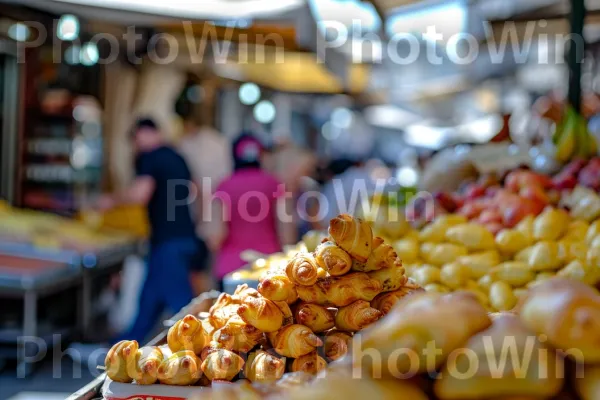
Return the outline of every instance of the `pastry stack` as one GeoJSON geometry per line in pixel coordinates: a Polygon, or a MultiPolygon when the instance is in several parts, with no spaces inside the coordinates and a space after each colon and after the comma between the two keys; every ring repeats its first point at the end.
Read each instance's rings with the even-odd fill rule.
{"type": "Polygon", "coordinates": [[[422,289],[408,280],[401,262],[393,248],[378,237],[374,238],[369,224],[360,219],[342,214],[330,221],[329,235],[312,253],[300,252],[284,266],[270,268],[259,280],[258,291],[242,284],[232,295],[222,293],[203,321],[190,314],[176,323],[168,332],[168,345],[173,354],[164,360],[153,347],[140,349],[136,342],[122,342],[114,346],[106,360],[108,377],[121,383],[135,381],[139,384],[161,383],[175,385],[189,385],[219,381],[231,381],[241,376],[252,382],[271,382],[280,379],[286,371],[315,374],[324,369],[329,362],[340,359],[347,353],[353,335],[383,317],[402,298],[408,294],[422,289]]]}

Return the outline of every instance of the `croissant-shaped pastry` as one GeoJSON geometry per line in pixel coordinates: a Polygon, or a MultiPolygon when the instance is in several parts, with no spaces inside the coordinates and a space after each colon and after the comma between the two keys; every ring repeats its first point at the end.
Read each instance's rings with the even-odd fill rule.
{"type": "Polygon", "coordinates": [[[127,373],[129,377],[134,379],[137,384],[142,385],[150,385],[156,383],[158,379],[158,369],[164,358],[162,351],[157,347],[144,347],[140,349],[137,341],[132,341],[130,345],[123,350],[123,354],[125,355],[127,366],[127,373]]]}
{"type": "Polygon", "coordinates": [[[237,311],[239,316],[247,323],[264,332],[274,332],[281,328],[283,321],[283,314],[278,306],[273,302],[261,296],[259,297],[247,297],[244,302],[237,311]]]}
{"type": "Polygon", "coordinates": [[[238,314],[229,320],[224,327],[218,330],[218,334],[214,335],[214,340],[220,344],[222,348],[239,352],[245,353],[249,351],[259,343],[263,336],[263,332],[251,325],[246,323],[238,314]]]}
{"type": "Polygon", "coordinates": [[[228,350],[222,349],[210,353],[201,365],[201,369],[210,381],[219,380],[231,381],[242,369],[244,365],[244,360],[238,355],[228,350]]]}
{"type": "Polygon", "coordinates": [[[353,269],[360,272],[376,271],[381,269],[393,267],[400,263],[396,251],[388,244],[384,243],[384,239],[376,236],[373,240],[373,249],[366,263],[356,263],[353,265],[353,269]]]}
{"type": "Polygon", "coordinates": [[[291,324],[280,329],[280,330],[269,335],[269,338],[274,349],[277,353],[285,357],[296,358],[300,357],[313,351],[318,347],[323,345],[322,341],[306,326],[297,324],[291,324]]]}
{"type": "Polygon", "coordinates": [[[368,275],[371,279],[375,280],[381,283],[383,292],[395,291],[399,289],[406,284],[408,278],[405,274],[404,269],[399,262],[398,265],[391,268],[387,268],[376,271],[370,272],[369,271],[368,275]]]}
{"type": "Polygon", "coordinates": [[[285,371],[285,358],[283,359],[274,356],[263,350],[259,350],[249,355],[244,368],[244,376],[252,382],[272,382],[281,378],[285,371]]]}
{"type": "Polygon", "coordinates": [[[256,297],[260,294],[256,289],[248,287],[248,284],[242,284],[237,287],[234,293],[231,297],[233,303],[240,304],[248,297],[256,297]]]}
{"type": "Polygon", "coordinates": [[[365,352],[369,349],[376,349],[383,362],[375,362],[367,357],[355,360],[355,366],[375,374],[391,377],[407,373],[426,373],[439,367],[452,352],[462,346],[470,337],[488,327],[491,323],[487,311],[471,293],[460,292],[444,295],[429,292],[425,293],[416,293],[403,299],[398,307],[394,307],[387,316],[369,329],[361,332],[362,342],[353,344],[361,347],[357,350],[365,352]],[[432,342],[439,353],[433,362],[426,356],[427,348],[432,342]],[[418,358],[395,356],[400,348],[411,349],[418,358]],[[389,366],[388,360],[396,360],[396,365],[389,366]]]}
{"type": "Polygon", "coordinates": [[[125,349],[131,346],[139,346],[136,341],[121,341],[112,346],[105,359],[105,365],[107,376],[112,380],[116,382],[129,383],[133,380],[128,374],[126,356],[124,353],[125,349]]]}
{"type": "Polygon", "coordinates": [[[315,258],[319,266],[326,271],[332,276],[338,276],[346,274],[352,268],[352,259],[348,253],[331,241],[325,241],[316,248],[315,253],[315,258]]]}
{"type": "Polygon", "coordinates": [[[472,357],[456,357],[452,367],[454,371],[467,371],[473,364],[478,366],[475,374],[468,379],[453,374],[446,365],[435,384],[435,393],[440,400],[460,400],[521,397],[550,398],[558,394],[563,386],[562,365],[557,366],[557,362],[563,363],[556,354],[531,335],[515,315],[504,314],[495,318],[490,328],[474,336],[464,345],[464,351],[475,356],[478,362],[474,363],[472,357]],[[507,346],[512,358],[523,362],[499,362],[507,346]]]}
{"type": "Polygon", "coordinates": [[[308,253],[299,253],[289,261],[286,268],[286,273],[290,280],[297,285],[308,286],[314,285],[319,277],[319,267],[313,255],[308,253]]]}
{"type": "Polygon", "coordinates": [[[546,335],[549,344],[558,349],[577,350],[566,352],[569,356],[582,363],[589,364],[600,363],[600,297],[596,290],[581,282],[558,278],[554,278],[542,282],[531,289],[529,293],[522,301],[518,310],[522,320],[526,327],[537,335],[546,335]]]}
{"type": "Polygon", "coordinates": [[[349,254],[353,258],[362,263],[366,263],[372,251],[373,239],[372,229],[368,223],[360,219],[346,214],[342,214],[330,221],[329,234],[335,243],[349,254]]]}
{"type": "Polygon", "coordinates": [[[297,306],[295,313],[296,322],[310,328],[313,332],[318,333],[331,329],[335,325],[334,312],[333,312],[325,307],[317,304],[302,303],[297,306]]]}
{"type": "Polygon", "coordinates": [[[378,294],[382,291],[382,284],[379,280],[371,278],[367,273],[357,272],[338,277],[331,277],[320,280],[314,285],[309,287],[300,286],[297,288],[300,299],[308,303],[313,303],[323,305],[333,305],[337,307],[341,307],[346,306],[358,300],[363,300],[370,301],[378,294]]]}
{"type": "Polygon", "coordinates": [[[375,297],[371,303],[371,307],[375,308],[382,312],[384,316],[385,315],[390,312],[390,311],[400,300],[406,296],[416,292],[424,292],[425,290],[415,282],[410,279],[408,279],[407,283],[399,289],[394,291],[381,293],[375,297]]]}
{"type": "Polygon", "coordinates": [[[295,359],[292,364],[290,368],[291,372],[304,372],[315,375],[319,372],[327,367],[327,362],[323,358],[318,355],[316,351],[310,353],[295,359]]]}
{"type": "Polygon", "coordinates": [[[163,384],[181,386],[193,385],[202,377],[202,371],[200,367],[200,359],[192,351],[184,350],[173,354],[162,362],[158,369],[158,380],[163,384]]]}
{"type": "Polygon", "coordinates": [[[286,301],[291,298],[297,298],[296,286],[290,279],[285,272],[281,270],[278,270],[274,272],[270,271],[261,277],[258,287],[258,292],[266,298],[273,301],[286,301]]]}
{"type": "Polygon", "coordinates": [[[279,302],[274,302],[280,310],[283,316],[283,321],[282,326],[288,325],[293,323],[294,314],[293,314],[291,309],[287,302],[283,301],[279,302]]]}
{"type": "Polygon", "coordinates": [[[348,353],[352,340],[352,334],[350,333],[337,330],[333,329],[326,333],[324,340],[324,353],[329,361],[335,361],[340,359],[348,353]]]}
{"type": "MultiPolygon", "coordinates": [[[[214,304],[210,307],[209,311],[209,315],[213,314],[218,310],[225,307],[226,306],[236,303],[232,297],[232,296],[226,293],[221,293],[214,304]]],[[[238,286],[239,290],[240,286],[238,286]]]]}
{"type": "Polygon", "coordinates": [[[173,353],[183,350],[190,350],[199,355],[205,345],[205,335],[201,321],[192,315],[186,315],[184,318],[178,321],[169,329],[167,337],[167,342],[170,349],[173,353]]]}
{"type": "Polygon", "coordinates": [[[210,313],[208,318],[210,323],[215,329],[219,329],[226,325],[227,321],[236,315],[238,315],[238,311],[241,306],[238,304],[229,304],[225,306],[217,309],[210,313]]]}
{"type": "Polygon", "coordinates": [[[369,302],[363,300],[359,300],[349,305],[340,308],[335,317],[335,324],[336,328],[343,331],[356,332],[370,325],[382,317],[382,312],[370,306],[369,302]]]}

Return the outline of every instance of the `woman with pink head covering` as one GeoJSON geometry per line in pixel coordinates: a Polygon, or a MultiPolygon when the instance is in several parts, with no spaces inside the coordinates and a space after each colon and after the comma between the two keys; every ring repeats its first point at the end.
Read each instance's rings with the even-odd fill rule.
{"type": "Polygon", "coordinates": [[[243,266],[245,262],[239,257],[244,250],[253,250],[266,254],[270,254],[280,251],[283,244],[293,244],[295,240],[295,230],[290,213],[289,200],[291,196],[286,194],[286,189],[281,182],[261,168],[261,161],[265,148],[256,138],[249,134],[244,133],[234,141],[232,147],[234,163],[234,173],[217,187],[212,199],[211,225],[213,228],[208,240],[209,245],[216,254],[214,274],[222,289],[222,280],[225,275],[243,266]],[[287,211],[278,214],[278,209],[287,211]]]}

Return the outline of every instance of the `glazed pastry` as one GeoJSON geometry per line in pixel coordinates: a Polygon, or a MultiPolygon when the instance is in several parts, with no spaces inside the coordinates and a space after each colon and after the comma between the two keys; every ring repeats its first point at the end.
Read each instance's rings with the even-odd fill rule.
{"type": "Polygon", "coordinates": [[[137,341],[132,341],[130,345],[123,350],[123,354],[125,355],[127,366],[127,374],[134,379],[137,384],[142,385],[150,385],[156,383],[158,379],[158,369],[164,358],[162,351],[157,347],[144,347],[140,349],[137,341]]]}
{"type": "Polygon", "coordinates": [[[363,300],[359,300],[349,305],[341,308],[340,308],[335,317],[335,324],[336,328],[343,331],[354,332],[361,330],[370,325],[382,317],[382,312],[370,306],[369,302],[363,300]]]}
{"type": "Polygon", "coordinates": [[[120,341],[113,346],[109,351],[105,359],[105,366],[107,375],[112,381],[123,383],[130,383],[133,379],[128,374],[126,357],[124,353],[125,349],[131,346],[139,346],[136,341],[120,341]]]}
{"type": "Polygon", "coordinates": [[[233,303],[240,304],[248,297],[256,297],[260,294],[256,289],[248,287],[248,284],[242,284],[237,287],[234,293],[231,297],[233,303]]]}
{"type": "Polygon", "coordinates": [[[393,308],[387,316],[369,329],[361,333],[362,343],[354,343],[364,352],[374,348],[385,362],[373,365],[372,357],[365,357],[355,361],[355,367],[363,369],[369,373],[381,374],[388,377],[409,372],[413,374],[428,372],[438,368],[452,352],[464,344],[470,337],[488,327],[491,323],[486,309],[480,304],[475,296],[466,292],[457,292],[445,295],[428,292],[414,294],[405,298],[402,302],[402,306],[393,308]],[[411,357],[397,357],[396,365],[389,366],[388,360],[395,356],[399,348],[412,350],[418,356],[418,362],[411,357]],[[440,354],[436,354],[435,364],[426,355],[428,347],[433,343],[440,354]]]}
{"type": "Polygon", "coordinates": [[[200,354],[205,345],[205,335],[202,324],[194,315],[188,315],[178,321],[168,330],[167,341],[169,347],[172,352],[175,353],[182,350],[188,350],[192,351],[196,354],[200,354]]]}
{"type": "Polygon", "coordinates": [[[317,247],[315,254],[315,258],[319,266],[326,271],[332,276],[338,276],[346,274],[352,268],[352,259],[348,253],[331,241],[326,241],[317,247]]]}
{"type": "Polygon", "coordinates": [[[357,300],[363,300],[370,301],[378,294],[382,291],[382,283],[377,280],[372,278],[365,273],[355,272],[339,277],[332,277],[317,281],[315,285],[308,287],[300,286],[297,288],[300,299],[308,303],[313,303],[323,305],[332,305],[338,307],[342,307],[350,304],[357,300]]]}
{"type": "Polygon", "coordinates": [[[404,286],[407,281],[408,277],[406,277],[404,269],[398,261],[398,264],[394,267],[382,269],[377,271],[369,272],[368,275],[370,278],[380,282],[382,286],[382,291],[385,292],[394,291],[399,289],[404,286]]]}
{"type": "Polygon", "coordinates": [[[448,366],[443,367],[440,378],[435,381],[435,393],[440,400],[461,400],[518,397],[550,398],[557,394],[563,386],[562,369],[562,365],[557,366],[557,361],[562,363],[555,353],[530,334],[515,315],[504,314],[495,318],[492,327],[470,338],[463,348],[472,355],[476,355],[478,363],[474,363],[472,357],[456,357],[453,367],[453,371],[466,371],[473,365],[478,365],[476,374],[468,379],[450,372],[448,366]],[[497,361],[508,346],[512,359],[525,360],[519,363],[509,362],[502,364],[497,361]],[[508,343],[507,338],[512,339],[508,343]]]}
{"type": "Polygon", "coordinates": [[[201,322],[203,328],[204,336],[204,343],[207,344],[212,340],[214,332],[216,331],[215,327],[210,323],[209,319],[202,319],[201,322]]]}
{"type": "Polygon", "coordinates": [[[335,361],[340,359],[348,353],[352,340],[352,334],[350,333],[337,330],[333,329],[326,333],[324,340],[324,353],[329,361],[335,361]]]}
{"type": "Polygon", "coordinates": [[[581,282],[558,278],[554,278],[542,282],[532,288],[529,294],[521,301],[518,311],[525,326],[537,335],[546,335],[549,344],[558,349],[578,350],[576,351],[566,351],[569,356],[580,362],[587,364],[600,363],[600,296],[596,290],[581,282]]]}
{"type": "MultiPolygon", "coordinates": [[[[232,296],[226,293],[221,293],[214,304],[210,307],[209,311],[209,315],[213,314],[218,310],[227,306],[231,304],[235,304],[236,303],[232,297],[232,296]]],[[[239,285],[237,289],[241,289],[239,285]]]]}
{"type": "Polygon", "coordinates": [[[349,254],[354,259],[362,263],[366,263],[371,253],[373,245],[373,235],[370,225],[364,221],[346,214],[342,214],[330,221],[329,234],[335,243],[349,254]]]}
{"type": "Polygon", "coordinates": [[[406,296],[416,292],[424,292],[425,290],[420,286],[410,279],[408,279],[407,283],[402,287],[395,291],[388,292],[382,293],[378,295],[373,299],[371,303],[371,307],[379,310],[385,315],[390,312],[390,311],[400,300],[406,296]]]}
{"type": "Polygon", "coordinates": [[[247,323],[253,326],[263,332],[274,332],[281,328],[283,321],[283,314],[277,305],[273,302],[261,296],[259,297],[247,297],[244,302],[237,311],[238,315],[247,323]]]}
{"type": "Polygon", "coordinates": [[[291,372],[304,372],[309,373],[315,375],[320,371],[327,367],[327,362],[323,358],[318,355],[316,351],[310,353],[295,359],[292,364],[290,368],[291,372]]]}
{"type": "Polygon", "coordinates": [[[210,323],[215,329],[219,329],[226,325],[227,321],[231,318],[238,314],[238,311],[241,305],[233,303],[217,309],[213,312],[211,312],[208,318],[210,323]]]}
{"type": "Polygon", "coordinates": [[[202,377],[202,371],[200,367],[200,359],[192,351],[184,350],[173,354],[162,362],[158,369],[158,379],[162,384],[182,386],[193,385],[202,377]]]}
{"type": "Polygon", "coordinates": [[[285,358],[283,359],[274,356],[263,350],[258,350],[249,355],[244,370],[244,376],[252,382],[272,382],[281,378],[285,371],[285,358]]]}
{"type": "Polygon", "coordinates": [[[210,353],[201,365],[201,369],[210,381],[219,380],[230,381],[243,369],[244,361],[240,356],[228,350],[222,349],[210,353]]]}
{"type": "Polygon", "coordinates": [[[286,268],[286,273],[291,282],[297,285],[308,286],[314,285],[319,277],[319,267],[313,255],[308,253],[299,253],[289,261],[286,268]]]}
{"type": "Polygon", "coordinates": [[[375,271],[386,268],[390,268],[401,264],[393,247],[388,244],[384,243],[384,239],[376,236],[373,240],[373,247],[371,253],[365,264],[358,262],[353,265],[353,270],[363,272],[375,271]]]}
{"type": "Polygon", "coordinates": [[[219,333],[214,336],[214,340],[220,344],[225,349],[246,353],[256,346],[263,337],[263,332],[251,325],[246,323],[238,314],[229,320],[224,327],[219,330],[219,333]]]}
{"type": "Polygon", "coordinates": [[[297,293],[295,285],[290,279],[284,271],[280,270],[272,271],[263,275],[258,285],[258,292],[266,298],[273,301],[286,301],[293,297],[297,298],[297,293]]]}
{"type": "Polygon", "coordinates": [[[318,305],[316,304],[302,303],[297,306],[295,313],[296,322],[310,328],[313,332],[318,333],[331,329],[335,325],[334,314],[335,313],[323,306],[318,305]]]}
{"type": "Polygon", "coordinates": [[[323,345],[322,341],[307,327],[299,324],[293,324],[281,328],[279,331],[269,334],[269,338],[274,349],[277,353],[285,357],[296,358],[300,357],[313,351],[318,347],[323,345]]]}
{"type": "Polygon", "coordinates": [[[283,321],[282,326],[285,326],[293,323],[293,320],[294,316],[290,307],[287,302],[283,301],[279,302],[274,302],[277,306],[281,312],[283,316],[283,321]]]}

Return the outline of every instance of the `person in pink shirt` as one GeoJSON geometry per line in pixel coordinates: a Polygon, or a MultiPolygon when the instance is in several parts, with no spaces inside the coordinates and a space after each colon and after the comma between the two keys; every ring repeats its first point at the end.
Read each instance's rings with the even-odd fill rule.
{"type": "Polygon", "coordinates": [[[208,238],[209,247],[217,255],[213,274],[219,283],[221,291],[223,276],[241,267],[246,263],[239,257],[244,250],[253,250],[266,254],[279,252],[284,244],[293,244],[296,240],[296,234],[290,211],[290,195],[286,196],[284,184],[261,168],[261,159],[265,149],[256,138],[248,134],[242,134],[232,145],[234,168],[232,175],[219,184],[212,198],[211,233],[208,238]]]}

